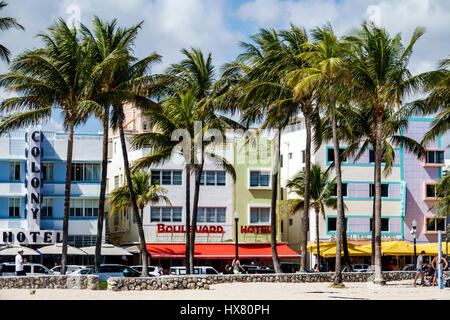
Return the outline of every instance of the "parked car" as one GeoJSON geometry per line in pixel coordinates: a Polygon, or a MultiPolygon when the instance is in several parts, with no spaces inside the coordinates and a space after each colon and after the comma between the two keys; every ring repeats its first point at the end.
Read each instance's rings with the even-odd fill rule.
{"type": "MultiPolygon", "coordinates": [[[[365,272],[369,271],[370,265],[368,264],[352,264],[353,272],[365,272]]],[[[349,272],[347,268],[348,267],[344,267],[343,271],[341,272],[349,272]]]]}
{"type": "Polygon", "coordinates": [[[124,265],[116,264],[101,264],[98,274],[94,272],[94,266],[88,266],[82,269],[78,269],[70,274],[71,276],[84,275],[99,275],[99,281],[106,281],[110,277],[140,277],[140,272],[130,267],[124,265]]]}
{"type": "MultiPolygon", "coordinates": [[[[162,275],[158,271],[158,267],[156,266],[148,266],[148,275],[151,277],[158,277],[162,275]]],[[[141,273],[143,268],[142,265],[135,265],[133,266],[130,267],[136,270],[141,273]]]]}
{"type": "Polygon", "coordinates": [[[264,274],[275,273],[275,270],[271,268],[252,265],[242,265],[242,266],[247,273],[250,274],[264,274]]]}
{"type": "Polygon", "coordinates": [[[402,271],[415,271],[416,269],[415,265],[413,264],[408,264],[404,267],[403,267],[402,271]]]}
{"type": "MultiPolygon", "coordinates": [[[[212,267],[208,266],[195,266],[194,269],[194,274],[205,275],[216,275],[220,274],[212,267]]],[[[177,266],[175,267],[171,267],[170,270],[170,275],[186,275],[186,268],[181,266],[177,266]]]]}
{"type": "MultiPolygon", "coordinates": [[[[66,272],[66,274],[69,274],[75,271],[87,267],[83,265],[67,265],[66,272]]],[[[59,275],[61,270],[61,264],[50,269],[55,275],[59,275]]]]}
{"type": "MultiPolygon", "coordinates": [[[[25,263],[24,266],[24,270],[27,276],[28,275],[50,275],[54,273],[46,267],[41,264],[31,263],[25,263]]],[[[14,276],[16,275],[15,268],[15,263],[13,262],[6,262],[8,263],[3,263],[0,268],[0,275],[3,276],[14,276]]]]}
{"type": "Polygon", "coordinates": [[[283,273],[295,273],[299,271],[300,269],[300,264],[294,263],[280,263],[280,267],[283,273]]]}

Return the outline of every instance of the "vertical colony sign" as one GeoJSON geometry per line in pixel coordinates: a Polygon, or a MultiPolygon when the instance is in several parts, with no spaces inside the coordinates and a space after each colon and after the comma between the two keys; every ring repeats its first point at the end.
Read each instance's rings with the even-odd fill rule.
{"type": "Polygon", "coordinates": [[[27,177],[26,181],[27,195],[25,214],[27,218],[27,229],[14,229],[3,231],[1,233],[0,243],[27,244],[51,244],[57,242],[61,242],[62,234],[61,230],[41,230],[40,227],[42,194],[42,180],[41,159],[43,150],[41,148],[41,131],[30,131],[28,137],[29,144],[27,153],[27,177]]]}

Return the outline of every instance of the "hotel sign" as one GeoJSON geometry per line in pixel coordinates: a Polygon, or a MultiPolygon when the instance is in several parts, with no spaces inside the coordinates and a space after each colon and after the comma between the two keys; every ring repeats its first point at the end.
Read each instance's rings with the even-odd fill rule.
{"type": "MultiPolygon", "coordinates": [[[[368,241],[372,239],[371,235],[347,235],[347,240],[350,241],[368,241]]],[[[384,241],[393,241],[402,240],[402,236],[400,235],[381,235],[381,240],[384,241]]],[[[330,238],[331,241],[335,241],[336,239],[336,235],[331,235],[330,238]]]]}
{"type": "Polygon", "coordinates": [[[42,194],[42,180],[41,159],[43,151],[41,147],[41,131],[30,131],[28,136],[27,167],[26,187],[27,191],[26,203],[27,207],[24,212],[27,220],[27,229],[17,228],[6,230],[0,230],[0,244],[52,244],[62,241],[62,230],[41,230],[40,225],[42,194]]]}
{"type": "MultiPolygon", "coordinates": [[[[184,225],[173,225],[157,224],[157,232],[160,233],[186,233],[186,230],[184,225]]],[[[197,233],[220,234],[225,233],[223,228],[222,226],[206,225],[198,225],[196,228],[196,233],[197,233]]]]}

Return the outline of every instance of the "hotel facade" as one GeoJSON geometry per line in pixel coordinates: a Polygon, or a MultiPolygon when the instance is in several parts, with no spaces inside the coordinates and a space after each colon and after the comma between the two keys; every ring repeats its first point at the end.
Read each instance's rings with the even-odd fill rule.
{"type": "MultiPolygon", "coordinates": [[[[426,145],[426,157],[419,157],[409,152],[401,145],[394,148],[395,157],[393,163],[391,172],[386,175],[382,172],[382,241],[400,240],[405,241],[414,241],[410,231],[415,219],[417,226],[417,243],[436,242],[438,230],[444,231],[447,223],[445,217],[434,217],[435,211],[429,209],[436,200],[434,186],[436,180],[442,176],[442,167],[445,167],[444,156],[444,149],[441,144],[441,136],[426,145]]],[[[373,202],[374,168],[374,153],[372,148],[368,147],[362,156],[356,161],[353,156],[342,160],[342,175],[346,222],[347,240],[368,243],[371,239],[372,233],[371,226],[373,202]]],[[[297,124],[287,128],[282,135],[282,143],[283,166],[281,170],[281,187],[285,186],[287,180],[293,178],[304,165],[304,146],[301,142],[306,140],[306,132],[302,125],[297,124]]],[[[319,216],[319,241],[335,241],[337,213],[335,209],[325,208],[325,217],[319,216]]],[[[283,219],[282,240],[296,246],[300,246],[299,235],[301,228],[299,214],[283,219]]],[[[400,133],[419,142],[429,130],[432,119],[428,118],[409,118],[409,126],[400,133]]],[[[318,163],[324,170],[334,161],[334,153],[332,144],[326,141],[312,157],[312,163],[318,163]]],[[[310,216],[309,243],[314,244],[316,240],[316,221],[315,212],[311,209],[310,216]]],[[[287,189],[282,189],[284,196],[288,198],[293,197],[287,189]]],[[[311,253],[309,261],[311,265],[315,264],[315,259],[311,253]]],[[[334,178],[336,172],[332,169],[330,173],[330,180],[334,178]]],[[[339,147],[345,149],[345,145],[339,147]]]]}
{"type": "MultiPolygon", "coordinates": [[[[9,244],[44,245],[62,241],[62,232],[66,168],[67,134],[36,130],[25,132],[20,131],[3,134],[0,138],[0,219],[0,244],[9,244]]],[[[69,244],[78,247],[94,245],[97,232],[98,200],[100,188],[101,166],[101,149],[102,135],[90,134],[75,134],[74,138],[71,195],[69,225],[69,244]]]]}

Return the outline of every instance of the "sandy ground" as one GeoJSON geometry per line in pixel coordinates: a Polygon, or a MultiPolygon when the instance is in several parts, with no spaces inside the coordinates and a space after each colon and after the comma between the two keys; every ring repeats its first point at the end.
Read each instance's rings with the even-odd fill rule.
{"type": "Polygon", "coordinates": [[[410,280],[391,282],[381,288],[369,283],[346,283],[346,288],[341,289],[331,288],[329,283],[230,283],[213,285],[210,290],[185,290],[163,291],[125,291],[115,292],[103,290],[41,289],[37,289],[33,295],[30,289],[6,289],[0,290],[0,300],[22,299],[29,300],[138,300],[154,300],[184,300],[188,299],[197,300],[264,300],[268,299],[279,300],[386,300],[408,300],[413,299],[422,300],[450,300],[450,287],[440,290],[436,287],[424,287],[418,286],[414,288],[410,280]]]}

